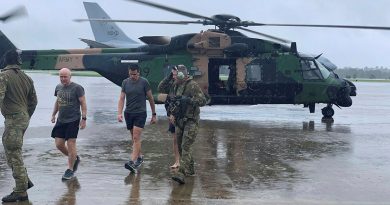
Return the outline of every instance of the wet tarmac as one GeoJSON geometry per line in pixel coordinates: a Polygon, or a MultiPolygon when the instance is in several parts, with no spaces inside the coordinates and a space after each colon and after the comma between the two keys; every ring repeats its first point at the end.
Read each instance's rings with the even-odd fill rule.
{"type": "MultiPolygon", "coordinates": [[[[300,106],[288,105],[220,106],[206,106],[201,109],[201,128],[195,144],[194,153],[196,164],[196,176],[186,178],[186,185],[178,185],[170,180],[171,172],[169,166],[173,163],[172,140],[167,133],[167,123],[163,106],[156,106],[160,121],[155,125],[147,125],[143,134],[142,148],[145,155],[145,161],[137,175],[130,175],[123,164],[130,159],[130,138],[124,124],[116,123],[116,110],[120,89],[103,78],[93,77],[73,77],[74,81],[84,85],[88,104],[88,121],[87,128],[79,132],[78,147],[81,162],[75,178],[67,182],[62,182],[61,177],[66,168],[66,160],[54,146],[54,142],[50,135],[52,127],[50,117],[55,99],[53,95],[55,86],[58,82],[58,77],[45,74],[32,73],[39,99],[39,105],[26,133],[24,145],[24,158],[29,174],[35,185],[29,192],[30,201],[22,204],[165,204],[390,204],[390,84],[382,83],[357,83],[358,93],[351,108],[335,109],[334,122],[322,122],[320,110],[324,105],[317,105],[314,115],[300,106]]],[[[0,145],[0,197],[8,194],[14,186],[11,171],[6,164],[3,147],[0,145]]],[[[3,118],[0,118],[0,131],[3,132],[3,118]]]]}

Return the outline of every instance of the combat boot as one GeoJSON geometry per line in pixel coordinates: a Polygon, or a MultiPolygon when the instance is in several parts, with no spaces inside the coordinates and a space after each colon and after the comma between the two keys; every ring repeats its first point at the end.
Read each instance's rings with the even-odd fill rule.
{"type": "Polygon", "coordinates": [[[13,202],[24,201],[28,200],[28,197],[27,192],[20,193],[12,192],[12,193],[2,198],[2,201],[5,202],[13,202]]]}
{"type": "Polygon", "coordinates": [[[184,178],[185,178],[184,174],[180,172],[175,173],[172,177],[172,181],[173,180],[179,183],[180,184],[185,184],[185,182],[184,178]]]}

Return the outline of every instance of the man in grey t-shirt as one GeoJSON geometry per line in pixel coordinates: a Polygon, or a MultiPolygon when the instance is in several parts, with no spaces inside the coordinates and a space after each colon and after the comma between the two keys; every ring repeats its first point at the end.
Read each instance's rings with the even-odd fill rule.
{"type": "Polygon", "coordinates": [[[118,104],[118,121],[121,122],[123,121],[122,111],[123,112],[125,98],[126,100],[126,108],[124,112],[127,129],[130,130],[130,134],[132,138],[133,144],[132,149],[131,160],[125,164],[125,168],[130,170],[131,172],[135,172],[137,168],[141,165],[143,161],[143,157],[141,153],[141,134],[145,124],[147,115],[146,112],[146,100],[148,99],[152,113],[151,123],[156,123],[156,117],[154,100],[150,86],[147,80],[141,77],[139,68],[137,64],[132,64],[129,68],[129,78],[125,79],[122,83],[122,88],[118,104]]]}
{"type": "Polygon", "coordinates": [[[52,123],[56,123],[52,131],[51,135],[55,140],[56,147],[65,155],[68,156],[68,168],[65,172],[62,178],[64,180],[69,180],[74,176],[74,172],[77,170],[80,159],[77,154],[76,145],[76,139],[78,134],[79,128],[84,129],[86,126],[86,121],[87,109],[84,90],[82,86],[77,84],[78,83],[71,82],[71,71],[67,68],[62,68],[59,73],[61,83],[55,88],[55,96],[57,97],[52,114],[52,123]],[[56,116],[57,112],[59,113],[56,122],[56,116]],[[81,112],[79,111],[81,106],[81,112]]]}

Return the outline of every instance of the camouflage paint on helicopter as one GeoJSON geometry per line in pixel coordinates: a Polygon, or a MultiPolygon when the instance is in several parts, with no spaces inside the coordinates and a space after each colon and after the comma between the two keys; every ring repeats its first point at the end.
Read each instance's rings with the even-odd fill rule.
{"type": "MultiPolygon", "coordinates": [[[[260,39],[249,38],[235,31],[234,35],[213,30],[192,34],[186,34],[173,37],[168,45],[146,45],[135,48],[104,48],[64,50],[28,50],[22,51],[23,69],[53,70],[65,67],[76,70],[88,70],[97,72],[119,86],[128,75],[126,61],[137,61],[141,69],[141,75],[149,80],[154,93],[156,93],[158,84],[170,71],[172,65],[183,64],[189,68],[194,80],[198,82],[203,91],[210,96],[210,104],[303,104],[309,106],[312,113],[315,103],[326,103],[330,109],[332,104],[348,107],[352,104],[351,96],[355,95],[355,88],[353,84],[337,77],[333,72],[328,70],[314,58],[300,54],[296,50],[281,44],[260,39]]],[[[0,33],[1,54],[14,46],[3,33],[0,33]]],[[[156,96],[157,101],[165,101],[163,96],[156,96]]]]}

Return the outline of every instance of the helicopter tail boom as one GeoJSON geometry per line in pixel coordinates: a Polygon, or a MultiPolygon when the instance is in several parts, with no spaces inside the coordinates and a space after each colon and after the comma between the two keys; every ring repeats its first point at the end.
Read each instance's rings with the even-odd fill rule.
{"type": "Polygon", "coordinates": [[[7,37],[1,30],[0,33],[0,58],[2,59],[0,63],[2,69],[5,66],[3,60],[3,56],[7,51],[12,49],[16,49],[16,47],[7,37]]]}

